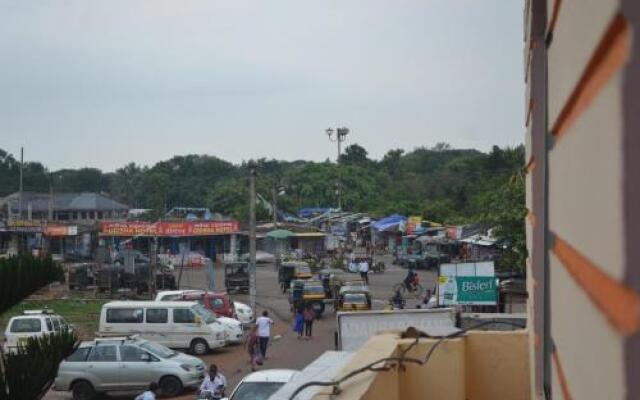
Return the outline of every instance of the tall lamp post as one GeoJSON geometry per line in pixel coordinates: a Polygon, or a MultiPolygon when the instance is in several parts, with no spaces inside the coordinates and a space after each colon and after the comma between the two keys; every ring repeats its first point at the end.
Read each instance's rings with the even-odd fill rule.
{"type": "MultiPolygon", "coordinates": [[[[346,137],[349,133],[349,129],[345,127],[342,127],[335,130],[331,128],[327,128],[325,131],[330,141],[337,143],[337,147],[338,153],[336,162],[338,166],[340,163],[341,147],[341,143],[345,141],[346,137]]],[[[338,199],[338,208],[341,209],[342,207],[342,189],[339,175],[338,181],[336,186],[336,190],[338,199]]],[[[338,175],[340,172],[338,169],[338,175]]]]}
{"type": "Polygon", "coordinates": [[[256,192],[255,187],[256,169],[256,165],[252,160],[249,163],[249,203],[249,222],[250,226],[249,237],[249,284],[250,304],[255,316],[256,314],[256,192]]]}

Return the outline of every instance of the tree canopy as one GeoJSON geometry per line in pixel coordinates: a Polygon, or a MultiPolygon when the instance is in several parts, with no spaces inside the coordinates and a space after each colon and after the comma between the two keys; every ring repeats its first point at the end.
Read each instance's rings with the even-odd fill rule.
{"type": "MultiPolygon", "coordinates": [[[[484,222],[496,227],[496,234],[513,248],[511,263],[521,267],[526,256],[524,241],[524,147],[502,148],[495,146],[487,153],[471,149],[453,149],[448,143],[438,143],[431,147],[420,147],[408,152],[401,149],[391,149],[379,160],[370,159],[365,148],[357,144],[349,145],[341,156],[339,165],[329,162],[257,160],[257,191],[270,202],[273,186],[279,187],[278,209],[293,213],[301,207],[336,207],[338,182],[342,188],[343,208],[350,211],[365,212],[380,216],[396,213],[421,216],[428,220],[453,224],[484,222]]],[[[173,206],[208,207],[213,211],[242,220],[248,218],[248,169],[246,163],[236,165],[211,155],[186,155],[159,162],[149,167],[130,163],[110,173],[91,168],[50,171],[38,162],[24,163],[24,190],[49,191],[50,184],[55,192],[88,191],[106,193],[134,208],[151,208],[158,217],[173,206]]],[[[0,149],[0,197],[18,190],[19,162],[11,155],[0,149]]],[[[258,206],[258,219],[268,219],[268,212],[258,206]]]]}

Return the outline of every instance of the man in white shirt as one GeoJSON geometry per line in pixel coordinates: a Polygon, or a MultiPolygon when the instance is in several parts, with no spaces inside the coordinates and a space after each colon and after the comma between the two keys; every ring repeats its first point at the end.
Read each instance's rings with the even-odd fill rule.
{"type": "Polygon", "coordinates": [[[363,280],[367,285],[369,284],[368,277],[369,268],[369,264],[366,258],[364,258],[360,261],[359,266],[359,270],[361,277],[363,280]]]}
{"type": "Polygon", "coordinates": [[[226,379],[222,374],[218,373],[218,369],[216,364],[211,364],[209,370],[209,375],[206,376],[199,389],[198,393],[202,393],[204,391],[208,391],[212,393],[214,399],[222,399],[225,395],[225,389],[227,384],[226,379]]]}
{"type": "Polygon", "coordinates": [[[261,353],[264,359],[266,359],[266,353],[268,342],[270,338],[270,333],[271,325],[275,324],[272,319],[268,317],[268,312],[263,310],[262,317],[257,318],[256,322],[258,329],[257,333],[259,340],[259,345],[261,353]]]}
{"type": "Polygon", "coordinates": [[[158,391],[159,386],[156,382],[152,382],[149,386],[148,390],[139,395],[134,399],[136,400],[156,400],[156,395],[158,391]]]}

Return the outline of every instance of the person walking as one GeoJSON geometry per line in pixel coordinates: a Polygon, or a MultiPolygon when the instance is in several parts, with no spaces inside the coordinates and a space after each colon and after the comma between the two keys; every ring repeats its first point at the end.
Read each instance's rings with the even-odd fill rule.
{"type": "Polygon", "coordinates": [[[369,264],[366,258],[362,258],[359,264],[359,270],[362,280],[366,283],[364,284],[369,285],[368,275],[369,269],[369,264]]]}
{"type": "Polygon", "coordinates": [[[248,334],[247,339],[246,345],[247,351],[250,357],[251,367],[251,371],[256,371],[257,367],[263,363],[260,349],[259,340],[257,332],[257,325],[252,325],[248,334]]]}
{"type": "Polygon", "coordinates": [[[264,310],[261,317],[257,318],[256,322],[257,326],[257,332],[259,340],[259,344],[262,357],[266,360],[266,354],[267,348],[271,333],[271,326],[274,322],[268,315],[268,311],[264,310]]]}
{"type": "Polygon", "coordinates": [[[315,318],[315,313],[310,305],[308,305],[305,309],[303,314],[305,330],[305,336],[307,340],[311,339],[312,337],[312,330],[313,322],[315,318]]]}
{"type": "Polygon", "coordinates": [[[305,322],[302,306],[298,307],[296,307],[296,311],[294,323],[294,331],[298,334],[297,339],[301,339],[302,338],[305,322]]]}

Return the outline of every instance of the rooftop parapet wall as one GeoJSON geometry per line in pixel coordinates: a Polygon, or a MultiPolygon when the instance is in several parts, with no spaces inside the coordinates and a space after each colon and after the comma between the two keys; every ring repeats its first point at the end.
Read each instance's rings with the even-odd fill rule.
{"type": "MultiPolygon", "coordinates": [[[[459,338],[444,340],[433,352],[427,364],[420,365],[414,362],[403,362],[403,369],[394,362],[386,363],[395,365],[386,371],[368,371],[353,377],[340,385],[340,391],[333,399],[356,399],[417,400],[427,398],[436,398],[442,400],[482,400],[499,399],[530,400],[528,337],[527,330],[505,332],[492,331],[470,332],[459,338]]],[[[385,358],[398,357],[411,345],[411,349],[406,354],[407,358],[424,360],[430,349],[437,343],[439,339],[421,338],[416,346],[413,339],[401,339],[398,334],[388,333],[372,337],[356,354],[351,361],[338,376],[342,377],[374,361],[385,358]]],[[[326,389],[313,399],[326,399],[332,390],[326,389]]]]}

